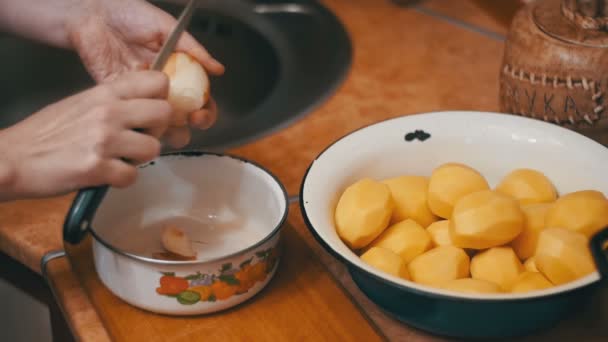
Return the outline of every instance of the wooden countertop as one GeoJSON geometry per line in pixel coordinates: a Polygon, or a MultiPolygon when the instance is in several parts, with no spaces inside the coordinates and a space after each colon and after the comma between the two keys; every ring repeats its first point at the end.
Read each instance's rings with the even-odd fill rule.
{"type": "MultiPolygon", "coordinates": [[[[503,2],[495,7],[487,7],[489,1],[462,0],[457,7],[451,2],[436,0],[423,1],[417,8],[400,8],[388,0],[324,0],[324,4],[336,13],[345,25],[353,41],[354,53],[353,66],[345,82],[331,98],[303,119],[287,128],[231,152],[262,164],[279,177],[290,194],[297,194],[302,176],[316,155],[336,139],[358,128],[387,118],[414,113],[441,110],[479,110],[496,111],[498,107],[498,75],[503,46],[500,35],[506,32],[509,19],[517,5],[515,1],[508,5],[503,2]],[[443,16],[455,17],[478,26],[473,28],[451,22],[443,16]]],[[[276,276],[267,289],[246,304],[220,314],[186,319],[178,319],[150,314],[127,305],[112,295],[99,281],[92,267],[91,254],[84,250],[80,259],[72,265],[64,257],[50,261],[46,269],[49,281],[75,335],[84,341],[123,340],[187,340],[197,334],[224,340],[235,340],[253,336],[263,339],[324,339],[357,340],[402,339],[410,341],[435,341],[440,339],[399,324],[384,315],[356,289],[345,270],[314,241],[304,224],[297,206],[292,205],[285,233],[288,253],[276,276]]],[[[39,273],[40,260],[47,252],[62,249],[61,226],[73,195],[33,201],[19,201],[0,204],[0,249],[39,273]]]]}

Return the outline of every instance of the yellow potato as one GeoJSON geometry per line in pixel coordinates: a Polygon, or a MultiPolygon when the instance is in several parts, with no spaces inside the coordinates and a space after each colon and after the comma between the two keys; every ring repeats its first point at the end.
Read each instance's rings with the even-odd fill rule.
{"type": "Polygon", "coordinates": [[[430,250],[413,259],[408,266],[411,277],[414,282],[425,285],[438,286],[447,281],[461,278],[465,278],[469,276],[469,270],[470,260],[467,254],[460,248],[452,246],[441,246],[430,250]]]}
{"type": "Polygon", "coordinates": [[[484,280],[492,282],[500,286],[505,291],[509,291],[519,275],[524,270],[523,266],[512,248],[508,247],[493,247],[474,256],[471,261],[470,270],[472,278],[484,280]]]}
{"type": "Polygon", "coordinates": [[[535,264],[539,271],[553,284],[558,285],[566,283],[575,280],[591,273],[595,270],[595,265],[588,247],[588,239],[582,234],[568,229],[560,228],[547,228],[540,233],[535,256],[535,264]]]}
{"type": "Polygon", "coordinates": [[[534,255],[539,234],[545,227],[545,216],[551,206],[549,203],[539,203],[522,206],[522,210],[525,216],[525,222],[523,230],[512,242],[511,245],[518,256],[522,260],[527,259],[534,255]]]}
{"type": "Polygon", "coordinates": [[[557,193],[555,188],[551,181],[541,172],[531,169],[516,169],[505,176],[495,189],[502,194],[508,195],[518,200],[522,205],[538,203],[544,203],[553,202],[557,197],[557,193]]]}
{"type": "Polygon", "coordinates": [[[448,163],[440,166],[434,170],[429,180],[428,199],[428,204],[431,211],[436,215],[443,218],[448,219],[452,216],[452,212],[455,205],[458,200],[468,194],[479,191],[489,189],[489,186],[485,178],[477,171],[465,165],[457,163],[448,163]]]}
{"type": "Polygon", "coordinates": [[[534,257],[530,257],[524,262],[524,266],[525,270],[532,272],[539,272],[538,268],[536,266],[534,257]]]}
{"type": "Polygon", "coordinates": [[[395,207],[393,213],[391,222],[396,223],[408,219],[412,219],[422,226],[426,227],[439,218],[430,211],[427,202],[428,185],[429,181],[427,177],[419,176],[402,176],[382,181],[389,186],[395,207]]]}
{"type": "Polygon", "coordinates": [[[601,192],[592,190],[584,190],[567,194],[559,198],[549,210],[546,217],[546,227],[553,227],[566,228],[583,234],[588,237],[590,237],[608,225],[608,200],[601,192]]]}
{"type": "Polygon", "coordinates": [[[522,232],[524,224],[524,215],[517,201],[510,197],[491,190],[477,192],[467,195],[459,200],[456,205],[450,223],[450,236],[455,246],[463,248],[484,249],[502,245],[510,242],[522,232]]]}
{"type": "Polygon", "coordinates": [[[449,220],[442,220],[433,223],[426,228],[429,233],[434,246],[438,246],[453,245],[450,235],[449,230],[449,220]]]}
{"type": "Polygon", "coordinates": [[[541,273],[525,271],[519,275],[510,291],[514,293],[525,292],[544,289],[549,288],[553,286],[541,273]]]}
{"type": "Polygon", "coordinates": [[[367,178],[365,178],[353,184],[346,189],[341,196],[337,204],[335,211],[335,220],[337,233],[350,248],[356,249],[363,248],[381,234],[383,230],[387,228],[392,212],[394,206],[388,186],[380,182],[367,178]]]}
{"type": "Polygon", "coordinates": [[[372,247],[359,257],[366,263],[382,271],[397,277],[410,280],[410,276],[405,262],[399,255],[388,249],[377,247],[372,247]]]}
{"type": "Polygon", "coordinates": [[[468,278],[461,278],[448,281],[439,286],[443,289],[467,293],[499,293],[503,292],[501,288],[496,284],[488,281],[478,279],[468,278]]]}
{"type": "Polygon", "coordinates": [[[388,249],[398,254],[408,264],[412,259],[428,250],[431,246],[432,242],[429,233],[417,223],[414,220],[408,219],[389,227],[375,240],[369,245],[372,247],[380,247],[388,249]]]}

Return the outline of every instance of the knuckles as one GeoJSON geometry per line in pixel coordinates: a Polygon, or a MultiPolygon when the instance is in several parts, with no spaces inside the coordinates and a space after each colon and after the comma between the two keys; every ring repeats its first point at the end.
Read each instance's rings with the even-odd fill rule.
{"type": "Polygon", "coordinates": [[[80,163],[80,167],[81,169],[79,173],[83,175],[88,181],[97,184],[103,182],[103,174],[101,170],[103,166],[104,158],[96,153],[89,153],[80,163]]]}
{"type": "Polygon", "coordinates": [[[154,82],[153,83],[158,89],[163,98],[165,98],[168,96],[170,81],[169,83],[169,78],[165,73],[157,71],[150,71],[150,82],[154,82]]]}
{"type": "Polygon", "coordinates": [[[123,188],[127,187],[131,185],[136,181],[138,173],[135,167],[128,167],[123,170],[119,173],[117,173],[115,177],[108,182],[112,185],[117,188],[123,188]]]}
{"type": "Polygon", "coordinates": [[[142,147],[142,162],[147,162],[152,160],[156,158],[160,155],[161,151],[161,142],[154,138],[151,138],[149,143],[146,144],[145,147],[142,147]]]}
{"type": "Polygon", "coordinates": [[[97,94],[96,94],[101,100],[105,101],[112,100],[117,98],[116,92],[110,84],[104,84],[97,86],[97,94]]]}
{"type": "Polygon", "coordinates": [[[167,126],[171,120],[172,115],[173,113],[173,109],[169,102],[167,101],[159,101],[158,107],[158,111],[159,121],[160,122],[162,126],[167,126]]]}
{"type": "Polygon", "coordinates": [[[103,105],[96,108],[95,111],[92,125],[89,129],[89,138],[91,143],[94,147],[96,153],[102,156],[106,154],[112,143],[116,134],[113,122],[115,112],[111,105],[103,105]]]}

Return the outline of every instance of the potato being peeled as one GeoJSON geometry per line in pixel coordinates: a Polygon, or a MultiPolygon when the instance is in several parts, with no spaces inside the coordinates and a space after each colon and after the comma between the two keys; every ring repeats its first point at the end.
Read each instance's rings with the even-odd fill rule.
{"type": "Polygon", "coordinates": [[[173,109],[173,116],[171,122],[171,126],[184,126],[188,124],[188,116],[189,114],[202,108],[207,102],[209,98],[210,88],[209,79],[206,72],[200,63],[188,54],[181,52],[174,52],[169,58],[162,71],[169,77],[170,82],[169,87],[168,101],[171,105],[173,109]]]}
{"type": "Polygon", "coordinates": [[[515,238],[522,232],[524,225],[524,215],[518,202],[510,197],[491,190],[486,190],[473,193],[465,196],[456,203],[450,223],[450,236],[455,246],[462,248],[485,249],[506,244],[515,238]]]}
{"type": "Polygon", "coordinates": [[[489,189],[489,185],[484,177],[477,171],[465,165],[457,163],[447,163],[438,167],[433,171],[429,181],[428,200],[428,206],[433,213],[438,216],[447,219],[451,217],[454,206],[458,200],[468,194],[479,191],[489,189]]]}
{"type": "Polygon", "coordinates": [[[367,178],[365,178],[347,187],[339,199],[335,211],[335,221],[337,233],[344,242],[352,249],[359,249],[365,247],[380,235],[388,226],[394,205],[392,199],[388,186],[380,182],[367,178]]]}
{"type": "Polygon", "coordinates": [[[389,186],[395,205],[392,217],[392,223],[400,222],[406,219],[411,219],[425,228],[438,219],[431,211],[428,206],[427,202],[428,184],[429,182],[427,177],[419,176],[402,176],[382,181],[389,186]]]}
{"type": "Polygon", "coordinates": [[[544,203],[553,202],[557,197],[557,192],[554,186],[548,178],[541,172],[531,169],[516,169],[505,176],[495,189],[502,194],[508,195],[516,199],[523,205],[537,203],[544,203]]]}
{"type": "Polygon", "coordinates": [[[566,228],[581,233],[586,236],[590,237],[608,225],[608,201],[602,192],[591,190],[585,190],[568,193],[557,199],[546,215],[545,224],[548,227],[566,228]]]}

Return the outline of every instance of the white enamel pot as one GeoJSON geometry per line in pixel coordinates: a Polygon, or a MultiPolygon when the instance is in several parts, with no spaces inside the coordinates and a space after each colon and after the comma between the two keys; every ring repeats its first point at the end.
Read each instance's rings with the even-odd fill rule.
{"type": "Polygon", "coordinates": [[[191,151],[165,154],[153,161],[139,167],[139,175],[135,184],[123,189],[102,187],[81,190],[74,201],[64,224],[64,242],[67,250],[83,242],[86,234],[91,234],[93,256],[96,271],[102,283],[114,294],[131,305],[157,313],[173,315],[193,315],[220,311],[246,301],[265,287],[274,275],[280,258],[280,230],[287,216],[288,202],[286,191],[276,177],[262,167],[249,161],[228,155],[191,151]],[[179,261],[160,259],[154,254],[163,251],[160,239],[161,229],[169,223],[186,231],[198,253],[196,260],[179,261]]]}
{"type": "Polygon", "coordinates": [[[455,111],[409,115],[377,123],[348,134],[328,147],[311,163],[301,185],[300,206],[307,225],[320,244],[347,266],[353,279],[362,291],[389,314],[408,324],[435,334],[464,338],[491,338],[519,336],[551,326],[574,311],[588,299],[592,299],[596,289],[606,287],[600,285],[608,276],[608,259],[601,246],[608,238],[608,230],[604,229],[590,240],[590,246],[598,271],[572,282],[544,290],[517,294],[495,294],[479,295],[459,293],[425,286],[387,274],[363,262],[338,236],[334,223],[334,209],[340,195],[347,186],[364,177],[380,180],[406,174],[430,176],[433,169],[446,162],[464,163],[480,171],[486,178],[492,187],[509,172],[517,168],[534,168],[551,178],[560,194],[579,190],[592,189],[608,194],[608,149],[584,136],[556,125],[519,116],[494,113],[455,111]]]}

